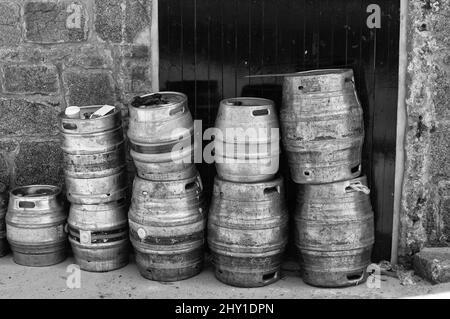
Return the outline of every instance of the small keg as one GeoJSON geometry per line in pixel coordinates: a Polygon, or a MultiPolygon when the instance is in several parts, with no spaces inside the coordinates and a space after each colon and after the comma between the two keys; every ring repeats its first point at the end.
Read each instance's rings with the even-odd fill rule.
{"type": "Polygon", "coordinates": [[[273,179],[279,168],[279,141],[280,137],[277,113],[273,101],[260,98],[241,97],[226,99],[221,101],[216,120],[216,132],[214,138],[215,161],[218,176],[225,180],[237,182],[259,182],[273,179]]]}
{"type": "Polygon", "coordinates": [[[342,287],[355,285],[364,282],[367,277],[366,269],[370,265],[372,248],[374,241],[374,216],[371,206],[366,176],[351,180],[317,185],[308,184],[300,186],[295,217],[296,227],[296,245],[300,251],[302,277],[305,282],[314,286],[325,287],[342,287]]]}
{"type": "Polygon", "coordinates": [[[76,262],[83,270],[95,272],[104,272],[114,270],[122,267],[128,264],[129,256],[129,248],[127,208],[126,201],[122,199],[118,201],[102,204],[92,205],[72,204],[70,210],[68,221],[69,239],[75,258],[76,262]]]}
{"type": "Polygon", "coordinates": [[[7,211],[7,199],[6,194],[0,193],[0,257],[2,257],[6,255],[8,251],[8,245],[6,235],[6,229],[5,218],[7,211]]]}
{"type": "Polygon", "coordinates": [[[149,180],[176,180],[189,178],[195,176],[194,159],[194,145],[193,141],[194,127],[192,117],[187,104],[187,98],[184,94],[175,92],[159,92],[137,97],[133,100],[129,108],[129,126],[128,135],[130,143],[130,154],[133,159],[139,177],[149,180]]]}
{"type": "Polygon", "coordinates": [[[130,239],[136,254],[136,262],[142,276],[150,280],[163,281],[176,281],[186,279],[196,275],[201,271],[204,258],[204,232],[206,224],[206,217],[205,204],[203,196],[203,187],[197,171],[195,176],[186,179],[175,181],[148,181],[136,176],[133,185],[132,201],[129,213],[130,239]]]}
{"type": "Polygon", "coordinates": [[[67,210],[59,187],[46,185],[34,185],[30,186],[17,187],[10,192],[8,209],[6,217],[7,238],[13,253],[13,259],[18,264],[26,266],[48,266],[62,262],[66,258],[67,236],[65,230],[65,226],[67,218],[67,210]]]}
{"type": "Polygon", "coordinates": [[[282,139],[287,155],[292,179],[297,183],[303,183],[319,184],[351,179],[361,175],[361,156],[364,134],[363,112],[355,89],[353,73],[352,69],[332,69],[302,72],[284,78],[283,89],[283,103],[280,116],[282,131],[282,139]]]}
{"type": "Polygon", "coordinates": [[[216,177],[214,184],[213,196],[208,219],[208,243],[211,250],[216,277],[221,281],[232,286],[245,287],[258,287],[268,285],[278,280],[280,276],[282,258],[288,238],[288,213],[285,206],[283,179],[277,178],[271,181],[255,183],[237,183],[226,181],[216,177]]]}
{"type": "Polygon", "coordinates": [[[63,111],[59,117],[59,125],[62,136],[61,145],[64,156],[64,167],[67,191],[69,201],[79,204],[95,204],[118,200],[124,197],[127,191],[127,184],[124,178],[126,167],[125,139],[122,126],[121,110],[115,107],[111,113],[101,117],[89,118],[92,114],[103,106],[85,106],[79,108],[81,114],[79,118],[68,118],[63,111]]]}

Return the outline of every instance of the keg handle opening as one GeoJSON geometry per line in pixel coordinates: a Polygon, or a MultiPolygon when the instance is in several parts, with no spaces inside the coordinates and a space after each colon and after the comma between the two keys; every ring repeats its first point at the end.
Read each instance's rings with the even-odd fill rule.
{"type": "Polygon", "coordinates": [[[64,129],[69,130],[75,130],[77,129],[77,125],[73,123],[67,123],[63,122],[62,125],[64,129]]]}
{"type": "Polygon", "coordinates": [[[353,174],[361,171],[361,166],[360,164],[356,166],[352,168],[351,169],[351,173],[353,174]]]}
{"type": "Polygon", "coordinates": [[[366,186],[364,185],[359,181],[351,183],[346,187],[345,188],[345,192],[348,193],[354,191],[362,192],[367,195],[371,194],[370,193],[370,189],[366,186]]]}
{"type": "Polygon", "coordinates": [[[267,282],[272,280],[278,277],[278,271],[270,273],[267,274],[264,274],[262,277],[263,282],[267,282]]]}
{"type": "Polygon", "coordinates": [[[264,189],[264,195],[268,195],[272,193],[280,193],[280,187],[278,186],[272,186],[274,187],[269,187],[264,189]]]}
{"type": "Polygon", "coordinates": [[[35,208],[36,205],[35,202],[27,201],[21,201],[18,203],[18,207],[21,208],[29,208],[27,209],[35,208]]]}
{"type": "Polygon", "coordinates": [[[268,109],[261,109],[259,110],[254,110],[252,113],[252,115],[256,117],[257,116],[262,116],[269,115],[269,113],[270,113],[268,109]]]}
{"type": "Polygon", "coordinates": [[[348,280],[350,284],[357,284],[363,280],[364,278],[364,271],[362,271],[360,272],[347,274],[347,280],[348,280]]]}

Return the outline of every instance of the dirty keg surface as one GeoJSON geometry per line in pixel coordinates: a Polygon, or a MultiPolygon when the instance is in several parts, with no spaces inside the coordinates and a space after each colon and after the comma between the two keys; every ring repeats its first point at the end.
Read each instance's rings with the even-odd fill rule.
{"type": "Polygon", "coordinates": [[[364,284],[359,286],[340,289],[322,289],[309,286],[302,281],[297,272],[295,263],[284,263],[284,277],[277,282],[267,287],[247,289],[228,286],[216,280],[214,276],[212,266],[208,264],[201,274],[187,280],[171,283],[162,283],[147,280],[140,276],[134,261],[124,268],[108,273],[97,273],[81,272],[81,289],[68,289],[66,283],[68,274],[66,267],[74,262],[73,258],[69,258],[64,262],[54,266],[42,268],[30,268],[17,265],[12,261],[12,255],[0,258],[0,298],[145,298],[219,298],[223,299],[236,298],[255,298],[260,299],[273,298],[390,298],[411,297],[440,292],[450,290],[450,284],[433,286],[416,277],[418,283],[414,286],[401,286],[397,279],[389,277],[383,277],[381,284],[381,289],[370,289],[364,284]]]}

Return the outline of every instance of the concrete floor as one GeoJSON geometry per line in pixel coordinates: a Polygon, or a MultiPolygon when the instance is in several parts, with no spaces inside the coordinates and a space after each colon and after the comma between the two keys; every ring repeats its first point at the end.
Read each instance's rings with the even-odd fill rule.
{"type": "Polygon", "coordinates": [[[381,298],[417,297],[423,295],[446,292],[450,292],[450,284],[433,286],[417,278],[417,284],[413,286],[401,286],[396,278],[382,276],[381,288],[369,288],[364,284],[358,286],[341,289],[324,289],[316,288],[306,285],[299,276],[296,264],[291,262],[283,266],[284,271],[283,278],[277,282],[269,286],[261,288],[245,289],[228,286],[215,279],[211,265],[207,264],[202,273],[190,279],[173,283],[161,283],[147,280],[140,276],[133,260],[127,267],[108,273],[97,273],[81,272],[81,289],[69,289],[66,284],[68,275],[67,266],[75,262],[72,258],[68,258],[65,262],[51,267],[37,268],[23,267],[14,263],[11,254],[0,259],[0,298],[135,298],[216,298],[225,299],[236,298],[240,299],[248,298],[381,298]]]}

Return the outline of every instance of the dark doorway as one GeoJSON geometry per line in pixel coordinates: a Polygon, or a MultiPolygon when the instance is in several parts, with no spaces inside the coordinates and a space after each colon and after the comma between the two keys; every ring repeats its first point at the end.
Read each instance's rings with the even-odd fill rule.
{"type": "MultiPolygon", "coordinates": [[[[280,106],[281,98],[281,78],[274,77],[256,78],[246,78],[245,75],[284,73],[320,68],[349,67],[354,70],[358,91],[364,111],[366,134],[363,158],[363,172],[368,176],[376,224],[376,241],[373,260],[390,259],[392,229],[396,130],[399,29],[399,0],[227,0],[159,0],[160,76],[160,90],[174,90],[183,92],[188,95],[190,107],[194,118],[203,120],[203,129],[213,125],[219,101],[223,98],[239,96],[256,96],[270,98],[280,106]],[[370,14],[366,10],[371,3],[381,7],[381,27],[370,29],[366,22],[370,14]]],[[[199,165],[206,188],[210,187],[215,173],[214,165],[199,165]]],[[[287,170],[283,168],[282,173],[287,175],[287,170]]]]}

